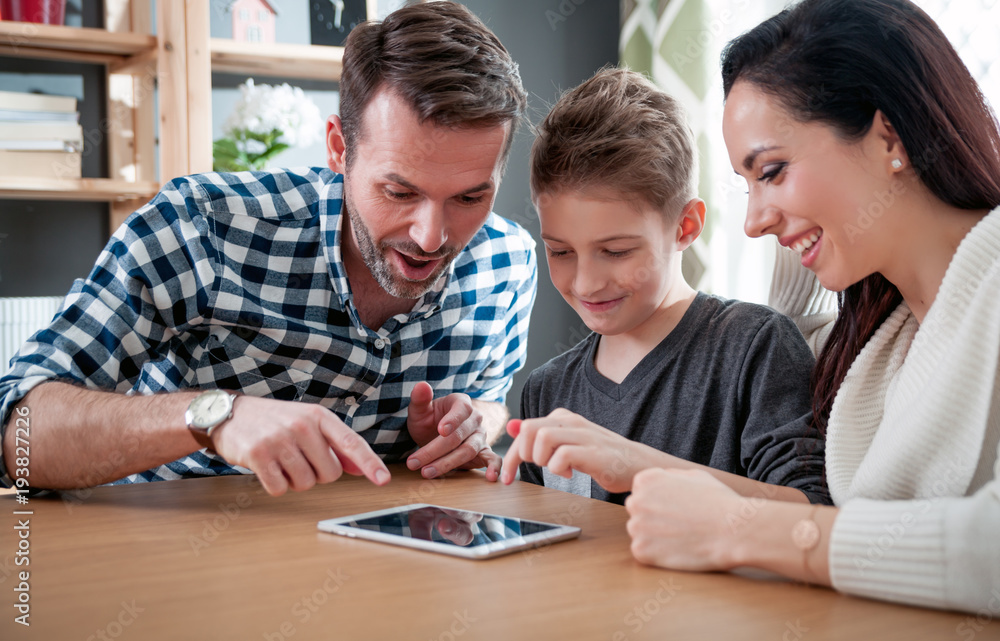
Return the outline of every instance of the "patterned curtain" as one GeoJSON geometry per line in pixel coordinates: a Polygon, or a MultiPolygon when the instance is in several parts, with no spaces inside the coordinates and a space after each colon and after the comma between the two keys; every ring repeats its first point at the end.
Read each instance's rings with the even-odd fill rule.
{"type": "Polygon", "coordinates": [[[684,273],[692,286],[718,295],[766,304],[774,253],[773,243],[748,238],[742,233],[746,207],[746,182],[733,173],[722,134],[723,101],[719,60],[722,49],[728,41],[784,8],[790,0],[621,0],[620,52],[622,63],[647,74],[659,86],[679,100],[686,108],[696,139],[700,159],[699,194],[705,201],[708,209],[706,230],[684,257],[684,273]]]}
{"type": "Polygon", "coordinates": [[[621,63],[633,70],[644,73],[660,87],[684,105],[696,139],[700,159],[699,192],[708,205],[706,228],[697,242],[684,255],[683,264],[685,276],[692,287],[700,288],[708,266],[707,247],[718,217],[717,204],[713,198],[712,171],[714,157],[708,129],[711,98],[720,101],[720,96],[711,95],[713,75],[717,71],[717,34],[712,34],[710,9],[704,0],[622,0],[621,16],[620,51],[621,63]]]}

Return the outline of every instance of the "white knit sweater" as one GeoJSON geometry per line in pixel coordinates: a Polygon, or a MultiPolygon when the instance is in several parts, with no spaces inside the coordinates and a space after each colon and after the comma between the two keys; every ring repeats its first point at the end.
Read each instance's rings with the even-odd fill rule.
{"type": "MultiPolygon", "coordinates": [[[[981,221],[963,240],[949,266],[934,303],[920,325],[904,302],[884,322],[853,363],[834,401],[828,425],[827,468],[831,495],[840,509],[830,540],[830,570],[834,587],[844,592],[919,605],[965,610],[1000,618],[1000,375],[1000,207],[981,221]]],[[[795,319],[815,350],[827,338],[834,296],[821,288],[813,275],[799,265],[797,254],[780,249],[772,289],[772,305],[795,319]]]]}

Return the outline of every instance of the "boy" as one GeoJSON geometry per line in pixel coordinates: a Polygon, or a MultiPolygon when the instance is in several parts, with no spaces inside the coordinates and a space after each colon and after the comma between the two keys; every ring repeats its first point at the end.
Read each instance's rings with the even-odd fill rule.
{"type": "Polygon", "coordinates": [[[532,372],[522,392],[521,421],[512,421],[507,428],[515,438],[504,463],[501,481],[511,483],[519,463],[523,480],[621,504],[636,472],[649,467],[703,467],[744,495],[830,503],[823,476],[824,442],[812,427],[808,383],[814,358],[794,322],[767,307],[720,298],[695,291],[681,275],[681,254],[703,230],[706,207],[696,196],[697,161],[693,136],[680,106],[641,75],[621,69],[604,69],[559,100],[540,126],[532,149],[531,185],[553,284],[594,333],[565,353],[532,372]]]}

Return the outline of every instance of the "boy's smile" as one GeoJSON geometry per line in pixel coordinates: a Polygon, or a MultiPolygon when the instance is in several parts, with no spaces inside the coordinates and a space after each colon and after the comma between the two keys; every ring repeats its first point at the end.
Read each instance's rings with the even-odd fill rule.
{"type": "Polygon", "coordinates": [[[593,313],[598,313],[607,312],[612,310],[625,300],[625,296],[603,301],[586,301],[581,299],[580,302],[584,308],[593,313]]]}

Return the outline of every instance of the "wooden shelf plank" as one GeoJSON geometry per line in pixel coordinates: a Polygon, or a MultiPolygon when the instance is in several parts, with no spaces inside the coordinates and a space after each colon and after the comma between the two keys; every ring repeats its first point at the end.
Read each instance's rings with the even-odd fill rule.
{"type": "Polygon", "coordinates": [[[74,60],[75,54],[86,53],[119,56],[129,56],[157,49],[157,41],[155,37],[147,34],[120,32],[116,33],[94,28],[81,28],[7,21],[0,21],[0,52],[4,55],[17,55],[20,48],[47,49],[53,52],[63,52],[65,60],[74,60]]]}
{"type": "Polygon", "coordinates": [[[114,201],[138,198],[148,199],[157,193],[159,186],[155,181],[130,182],[125,180],[96,178],[70,179],[21,177],[17,178],[0,177],[0,199],[56,200],[95,201],[114,201]]]}
{"type": "Polygon", "coordinates": [[[268,76],[335,81],[339,81],[342,68],[343,48],[317,45],[277,44],[248,43],[225,39],[211,39],[210,43],[212,67],[212,71],[256,76],[268,76]]]}
{"type": "Polygon", "coordinates": [[[55,49],[48,49],[30,46],[23,46],[9,47],[0,42],[0,56],[8,56],[18,58],[53,60],[65,62],[73,62],[105,65],[119,67],[133,58],[117,55],[89,52],[70,51],[55,49]]]}

